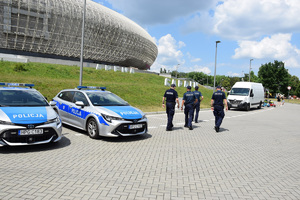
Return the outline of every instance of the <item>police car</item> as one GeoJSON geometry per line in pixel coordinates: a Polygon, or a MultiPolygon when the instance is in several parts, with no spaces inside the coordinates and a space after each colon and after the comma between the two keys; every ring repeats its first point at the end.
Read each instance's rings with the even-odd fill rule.
{"type": "Polygon", "coordinates": [[[147,133],[147,119],[144,113],[140,110],[131,106],[125,101],[116,95],[106,90],[106,87],[84,86],[79,86],[74,89],[68,89],[60,91],[53,99],[56,103],[56,108],[61,118],[63,123],[86,131],[91,138],[95,139],[101,136],[111,137],[128,136],[134,136],[147,133]]]}
{"type": "Polygon", "coordinates": [[[58,115],[48,103],[41,93],[32,88],[34,84],[12,83],[0,83],[0,146],[9,146],[30,145],[41,144],[59,141],[61,139],[62,125],[61,121],[58,115]]]}

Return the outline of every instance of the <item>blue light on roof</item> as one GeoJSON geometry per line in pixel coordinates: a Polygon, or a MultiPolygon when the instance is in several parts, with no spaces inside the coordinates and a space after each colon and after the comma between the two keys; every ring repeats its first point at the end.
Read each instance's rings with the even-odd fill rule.
{"type": "Polygon", "coordinates": [[[102,87],[92,86],[79,86],[77,87],[80,91],[80,89],[101,89],[102,91],[106,90],[106,87],[102,87]]]}
{"type": "Polygon", "coordinates": [[[32,88],[34,85],[34,84],[20,83],[5,83],[1,82],[0,85],[9,86],[19,86],[28,87],[32,88]]]}

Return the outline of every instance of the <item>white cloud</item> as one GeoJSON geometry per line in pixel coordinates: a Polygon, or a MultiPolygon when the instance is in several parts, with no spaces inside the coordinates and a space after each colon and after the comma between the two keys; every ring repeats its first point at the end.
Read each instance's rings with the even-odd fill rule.
{"type": "Polygon", "coordinates": [[[192,62],[197,62],[201,61],[201,58],[195,58],[190,61],[192,62]]]}
{"type": "Polygon", "coordinates": [[[290,43],[292,34],[277,34],[270,37],[264,37],[260,42],[254,41],[239,41],[239,48],[235,49],[235,55],[232,57],[236,59],[245,58],[254,58],[259,59],[268,58],[283,61],[285,62],[286,66],[291,67],[300,68],[300,50],[298,49],[290,43]]]}
{"type": "Polygon", "coordinates": [[[196,14],[188,21],[183,29],[187,32],[200,31],[211,34],[212,33],[229,39],[242,40],[257,39],[264,35],[271,35],[277,33],[290,33],[296,31],[300,31],[300,17],[299,19],[300,5],[299,0],[229,0],[225,0],[222,4],[217,5],[214,11],[208,11],[196,14]]]}
{"type": "Polygon", "coordinates": [[[187,58],[191,61],[189,62],[200,62],[201,60],[201,58],[194,58],[190,53],[190,52],[185,53],[187,54],[187,58]]]}
{"type": "Polygon", "coordinates": [[[191,67],[184,67],[184,69],[182,69],[182,71],[187,73],[192,72],[202,72],[206,74],[210,74],[211,72],[211,71],[208,67],[196,65],[195,65],[191,67]]]}
{"type": "Polygon", "coordinates": [[[154,71],[159,72],[161,67],[162,68],[171,71],[176,70],[176,66],[179,64],[183,64],[186,62],[183,58],[183,53],[179,50],[182,46],[186,46],[185,45],[184,43],[180,41],[178,42],[173,38],[171,34],[167,34],[159,39],[158,42],[155,38],[155,41],[157,41],[158,51],[158,56],[155,62],[151,67],[151,71],[154,71]]]}
{"type": "Polygon", "coordinates": [[[227,73],[228,76],[233,77],[241,77],[242,75],[238,73],[234,73],[230,71],[230,72],[227,73]]]}

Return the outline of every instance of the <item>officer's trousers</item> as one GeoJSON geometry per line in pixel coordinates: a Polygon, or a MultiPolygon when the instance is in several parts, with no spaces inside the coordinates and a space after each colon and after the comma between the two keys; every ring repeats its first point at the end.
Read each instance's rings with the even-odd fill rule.
{"type": "Polygon", "coordinates": [[[198,119],[200,108],[200,102],[199,101],[195,104],[194,108],[195,118],[194,117],[196,123],[197,121],[198,123],[198,119]]]}
{"type": "Polygon", "coordinates": [[[184,111],[185,115],[185,126],[192,127],[192,123],[194,112],[193,104],[186,104],[185,107],[184,111]]]}
{"type": "Polygon", "coordinates": [[[173,125],[173,123],[172,123],[175,112],[175,103],[170,102],[166,102],[166,110],[168,123],[167,121],[167,129],[172,129],[173,125]]]}
{"type": "Polygon", "coordinates": [[[217,105],[215,106],[214,107],[214,111],[213,111],[215,118],[215,126],[219,128],[225,115],[224,111],[224,107],[222,106],[217,105]]]}

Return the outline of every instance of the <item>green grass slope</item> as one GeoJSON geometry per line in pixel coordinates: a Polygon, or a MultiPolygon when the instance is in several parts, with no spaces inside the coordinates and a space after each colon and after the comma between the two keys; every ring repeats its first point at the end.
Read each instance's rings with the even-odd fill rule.
{"type": "MultiPolygon", "coordinates": [[[[164,78],[153,74],[133,73],[135,74],[101,70],[97,70],[94,68],[83,68],[83,72],[82,85],[99,86],[103,86],[107,87],[107,90],[116,94],[128,102],[133,106],[139,108],[145,112],[163,111],[162,104],[162,98],[166,89],[170,88],[165,86],[164,85],[164,78]]],[[[18,63],[2,61],[0,63],[0,82],[29,83],[35,84],[35,88],[41,92],[46,97],[50,100],[62,89],[76,88],[79,84],[80,67],[76,66],[71,66],[51,64],[35,63],[18,63]]],[[[208,108],[210,104],[210,99],[213,91],[200,86],[199,90],[203,93],[204,99],[201,104],[201,108],[208,108]]],[[[182,87],[177,87],[176,90],[181,98],[186,91],[186,88],[182,87]]]]}

